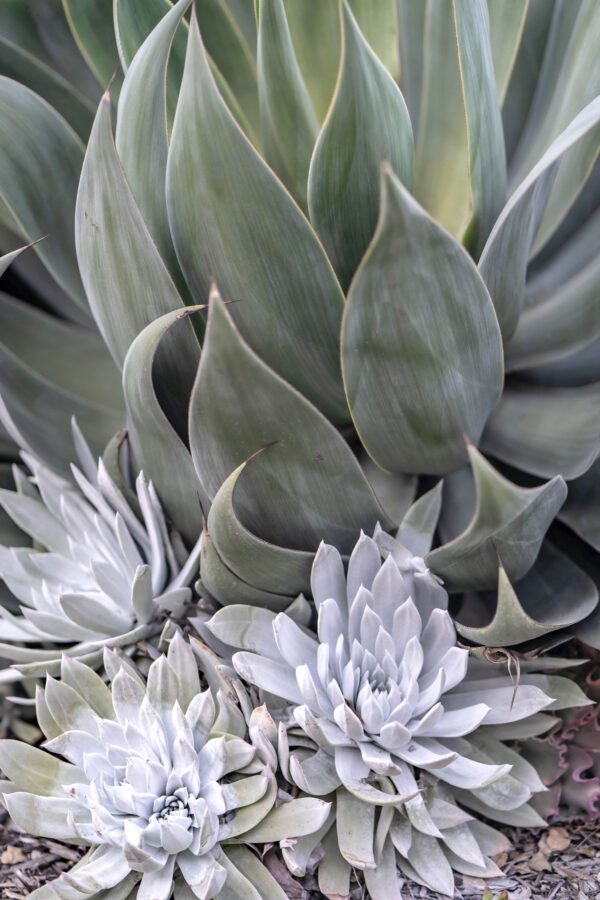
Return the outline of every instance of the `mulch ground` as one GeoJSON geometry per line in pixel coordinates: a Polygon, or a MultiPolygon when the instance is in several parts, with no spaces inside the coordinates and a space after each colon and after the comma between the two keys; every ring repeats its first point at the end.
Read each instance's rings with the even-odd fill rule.
{"type": "MultiPolygon", "coordinates": [[[[494,893],[506,891],[510,900],[600,900],[600,825],[577,820],[555,824],[544,831],[532,832],[504,829],[514,847],[505,857],[497,860],[505,872],[505,877],[487,881],[471,878],[458,878],[456,893],[457,900],[481,900],[484,889],[488,885],[494,893]]],[[[5,900],[23,900],[37,887],[57,877],[80,857],[80,851],[52,840],[32,837],[23,833],[8,817],[4,811],[0,811],[0,899],[5,900]]],[[[290,876],[275,851],[271,850],[265,861],[291,900],[322,900],[315,877],[308,875],[301,883],[290,876]]],[[[425,888],[406,882],[403,887],[403,900],[440,900],[439,896],[425,888]]],[[[363,890],[357,883],[351,893],[352,900],[366,900],[363,890]]]]}

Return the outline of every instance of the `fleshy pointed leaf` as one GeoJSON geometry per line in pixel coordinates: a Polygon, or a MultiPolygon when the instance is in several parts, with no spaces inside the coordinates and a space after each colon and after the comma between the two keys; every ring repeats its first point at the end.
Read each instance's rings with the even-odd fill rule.
{"type": "Polygon", "coordinates": [[[397,472],[443,473],[456,468],[467,458],[463,434],[478,442],[486,419],[500,395],[503,375],[500,333],[489,295],[470,258],[459,244],[424,212],[390,171],[384,171],[382,212],[375,237],[354,279],[344,315],[342,338],[342,364],[348,400],[354,421],[366,449],[382,468],[397,472]]]}
{"type": "Polygon", "coordinates": [[[412,552],[415,556],[424,557],[431,547],[440,512],[442,500],[442,480],[436,486],[420,497],[411,506],[405,515],[401,523],[396,536],[397,541],[412,552]]]}
{"type": "MultiPolygon", "coordinates": [[[[63,5],[69,26],[80,50],[102,89],[106,89],[117,69],[119,60],[116,45],[111,6],[106,0],[63,0],[63,5]]],[[[114,80],[114,93],[118,95],[119,77],[114,80]]]]}
{"type": "Polygon", "coordinates": [[[265,361],[337,421],[347,417],[339,370],[339,325],[343,303],[342,294],[322,248],[304,216],[240,130],[220,96],[209,68],[196,22],[192,20],[183,83],[172,135],[167,174],[167,199],[171,228],[180,262],[197,303],[207,301],[210,275],[214,276],[224,298],[238,301],[232,313],[243,335],[265,361]],[[193,180],[194,192],[188,189],[193,180]]]}
{"type": "Polygon", "coordinates": [[[492,587],[497,583],[498,555],[510,580],[515,581],[524,576],[535,560],[546,531],[566,497],[566,486],[560,475],[536,488],[520,488],[501,476],[478,452],[473,446],[469,444],[468,451],[475,480],[476,506],[470,523],[464,531],[448,543],[430,552],[425,559],[434,572],[443,578],[446,589],[451,591],[463,589],[492,587]]]}
{"type": "Polygon", "coordinates": [[[345,0],[341,5],[342,21],[342,55],[338,80],[333,100],[315,148],[310,169],[308,195],[311,220],[320,236],[337,273],[342,287],[346,290],[369,244],[377,223],[380,198],[380,163],[384,158],[397,176],[410,188],[412,183],[413,151],[412,129],[408,112],[402,94],[389,73],[367,44],[348,5],[345,0]]]}
{"type": "Polygon", "coordinates": [[[516,58],[530,0],[487,0],[489,18],[492,58],[499,102],[502,106],[516,58]]]}

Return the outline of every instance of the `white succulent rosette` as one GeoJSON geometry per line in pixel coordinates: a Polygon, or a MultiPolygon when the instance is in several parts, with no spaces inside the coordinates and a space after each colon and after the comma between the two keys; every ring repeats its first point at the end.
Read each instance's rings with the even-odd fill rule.
{"type": "MultiPolygon", "coordinates": [[[[104,665],[113,685],[110,689],[90,667],[64,656],[60,682],[49,677],[37,700],[38,719],[48,739],[42,750],[10,740],[0,742],[0,767],[10,780],[0,784],[2,800],[14,820],[28,832],[92,847],[79,864],[36,895],[73,900],[91,896],[104,900],[132,897],[142,900],[178,900],[222,898],[229,900],[282,900],[283,894],[262,864],[243,844],[297,838],[320,828],[330,812],[329,802],[305,797],[277,805],[278,789],[271,763],[273,751],[264,734],[265,711],[251,711],[247,722],[230,684],[219,672],[218,659],[200,643],[193,648],[177,633],[165,655],[152,662],[146,682],[128,660],[106,649],[104,665]],[[201,692],[197,659],[201,660],[210,688],[201,692]]],[[[248,714],[251,700],[243,697],[248,714]]]]}
{"type": "MultiPolygon", "coordinates": [[[[555,719],[541,711],[586,703],[585,697],[569,679],[522,672],[517,691],[510,677],[457,644],[457,635],[448,611],[448,594],[423,561],[379,530],[374,541],[362,534],[350,558],[346,575],[338,550],[322,543],[314,560],[311,583],[318,618],[317,635],[298,625],[288,615],[237,604],[218,611],[207,625],[218,640],[242,650],[232,656],[236,671],[248,682],[287,701],[290,745],[301,735],[319,748],[312,754],[304,747],[289,754],[289,777],[306,791],[319,796],[336,791],[338,873],[345,885],[351,866],[366,869],[367,886],[374,899],[394,897],[388,876],[398,863],[407,874],[444,893],[453,893],[453,870],[486,877],[499,872],[490,859],[504,840],[455,804],[502,822],[529,825],[544,824],[527,800],[544,786],[534,770],[503,742],[509,738],[549,729],[555,719]]],[[[328,881],[331,865],[324,860],[328,881]]]]}
{"type": "Polygon", "coordinates": [[[85,474],[73,466],[74,483],[65,480],[28,453],[21,454],[32,474],[30,480],[16,469],[17,491],[0,490],[0,504],[23,531],[33,538],[34,547],[0,547],[0,576],[20,604],[20,612],[0,605],[0,656],[12,661],[19,667],[6,670],[0,676],[5,680],[59,670],[61,648],[68,647],[69,654],[89,662],[101,661],[102,647],[131,645],[162,629],[156,614],[166,610],[177,615],[192,598],[189,585],[197,573],[201,541],[188,555],[180,541],[173,541],[154,487],[140,472],[135,483],[135,491],[128,499],[114,481],[100,459],[97,467],[89,455],[85,474]]]}

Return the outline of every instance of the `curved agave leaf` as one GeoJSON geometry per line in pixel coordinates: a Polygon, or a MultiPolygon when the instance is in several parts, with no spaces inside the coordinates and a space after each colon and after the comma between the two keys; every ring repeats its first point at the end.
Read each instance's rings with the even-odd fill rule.
{"type": "Polygon", "coordinates": [[[567,499],[559,514],[559,519],[565,523],[580,537],[596,550],[600,551],[600,461],[596,460],[584,474],[570,482],[567,499]]]}
{"type": "Polygon", "coordinates": [[[487,0],[453,0],[454,17],[462,93],[466,119],[470,188],[472,195],[472,213],[468,228],[468,241],[477,255],[482,249],[506,198],[506,165],[502,125],[493,61],[487,0]]]}
{"type": "MultiPolygon", "coordinates": [[[[209,500],[197,477],[188,449],[169,421],[157,397],[153,381],[153,365],[161,340],[170,327],[188,313],[194,312],[198,308],[191,308],[183,313],[177,310],[164,315],[147,325],[133,342],[126,357],[123,368],[123,388],[130,426],[129,435],[134,456],[138,466],[154,483],[164,508],[191,547],[202,532],[202,511],[209,509],[209,500]]],[[[190,347],[193,351],[188,361],[192,365],[199,357],[199,348],[194,346],[193,335],[189,323],[182,323],[178,327],[190,330],[190,347]]],[[[187,399],[192,385],[168,385],[169,392],[177,392],[187,399]]]]}
{"type": "MultiPolygon", "coordinates": [[[[184,305],[150,235],[123,173],[116,151],[111,130],[109,98],[106,94],[100,104],[88,146],[78,191],[76,211],[76,233],[77,253],[82,277],[96,322],[117,364],[121,367],[130,344],[145,326],[159,316],[174,309],[183,309],[184,305]],[[131,302],[136,297],[143,298],[142,302],[131,302]]],[[[194,352],[185,332],[170,335],[161,357],[161,365],[176,384],[180,378],[191,380],[195,366],[194,352]]]]}
{"type": "Polygon", "coordinates": [[[209,70],[196,21],[192,18],[183,83],[171,141],[167,174],[167,201],[172,234],[182,268],[197,302],[205,302],[209,289],[209,273],[213,275],[223,295],[240,301],[232,313],[243,335],[265,361],[338,422],[348,417],[339,374],[339,325],[343,304],[342,292],[318,240],[297,206],[239,129],[219,93],[209,70]]]}
{"type": "Polygon", "coordinates": [[[233,604],[245,604],[279,612],[284,611],[293,600],[292,596],[273,593],[256,588],[243,581],[227,567],[219,555],[209,533],[205,532],[203,537],[200,567],[200,578],[201,586],[205,588],[216,601],[225,606],[233,604]]]}
{"type": "Polygon", "coordinates": [[[510,337],[516,328],[523,302],[527,262],[556,175],[557,165],[566,152],[584,138],[600,121],[600,96],[589,104],[554,141],[540,160],[514,192],[503,209],[490,235],[479,261],[479,268],[492,296],[504,338],[510,337]]]}
{"type": "Polygon", "coordinates": [[[74,38],[81,52],[102,89],[106,89],[112,78],[113,95],[118,96],[120,84],[120,72],[115,76],[119,62],[110,3],[105,0],[62,0],[68,23],[74,38]]]}
{"type": "Polygon", "coordinates": [[[238,515],[251,532],[272,543],[300,550],[315,550],[322,539],[328,540],[344,551],[353,545],[361,529],[372,530],[378,520],[389,526],[350,448],[332,425],[301,395],[265,365],[244,342],[234,326],[220,298],[215,297],[210,306],[206,336],[190,405],[190,446],[197,473],[208,494],[214,496],[225,479],[244,461],[261,449],[269,447],[254,460],[238,490],[238,515]]]}
{"type": "Polygon", "coordinates": [[[404,547],[411,551],[414,556],[423,557],[428,553],[431,547],[441,508],[442,500],[442,480],[436,486],[423,495],[410,506],[403,519],[396,535],[396,540],[404,547]]]}
{"type": "Polygon", "coordinates": [[[468,451],[475,481],[476,505],[469,526],[454,539],[429,553],[426,558],[427,565],[443,579],[446,589],[451,591],[493,587],[497,581],[499,556],[509,578],[514,581],[524,576],[536,559],[545,533],[566,497],[567,490],[563,479],[559,476],[536,488],[522,488],[513,484],[498,473],[473,446],[469,444],[468,451]]]}
{"type": "Polygon", "coordinates": [[[169,0],[114,0],[114,27],[117,45],[122,67],[125,74],[137,52],[148,36],[159,23],[163,17],[173,8],[169,0]]]}
{"type": "Polygon", "coordinates": [[[252,466],[252,460],[241,464],[225,481],[215,496],[207,520],[208,531],[218,554],[230,570],[241,580],[264,591],[294,596],[310,591],[310,575],[315,553],[289,549],[268,543],[250,532],[244,525],[236,511],[235,504],[235,493],[236,487],[247,466],[252,466]]]}
{"type": "Polygon", "coordinates": [[[261,130],[265,159],[281,179],[303,210],[307,210],[307,190],[309,165],[318,130],[318,122],[296,59],[287,22],[283,0],[260,0],[257,8],[259,13],[257,62],[258,68],[258,84],[261,130]]]}
{"type": "Polygon", "coordinates": [[[409,111],[414,135],[418,136],[419,130],[423,67],[423,40],[425,21],[426,3],[415,4],[410,0],[396,0],[398,41],[400,60],[400,86],[409,111]]]}
{"type": "Polygon", "coordinates": [[[336,83],[340,48],[339,19],[339,0],[324,0],[316,4],[311,0],[284,0],[286,14],[297,59],[319,121],[322,122],[327,113],[336,83]]]}
{"type": "Polygon", "coordinates": [[[11,264],[27,249],[34,244],[29,244],[15,250],[0,256],[0,278],[11,264]]]}
{"type": "Polygon", "coordinates": [[[341,2],[342,46],[339,75],[331,105],[313,153],[309,172],[308,199],[311,220],[325,246],[342,286],[346,291],[373,235],[379,214],[381,160],[385,159],[397,176],[410,188],[413,174],[413,143],[410,119],[402,94],[389,73],[367,44],[347,3],[341,2]]]}
{"type": "Polygon", "coordinates": [[[165,192],[156,187],[165,183],[168,151],[167,96],[167,70],[172,45],[181,22],[192,0],[179,0],[159,22],[137,52],[128,69],[119,100],[116,135],[116,147],[126,177],[144,220],[170,273],[182,292],[187,290],[178,264],[169,229],[165,192]]]}
{"type": "Polygon", "coordinates": [[[567,627],[581,621],[593,612],[598,602],[598,590],[590,577],[546,540],[542,545],[538,559],[530,571],[514,588],[500,562],[498,573],[497,605],[492,619],[486,625],[470,626],[454,621],[460,635],[479,645],[495,647],[504,647],[522,643],[567,627]]]}
{"type": "Polygon", "coordinates": [[[29,241],[35,241],[46,234],[48,239],[36,244],[35,251],[52,276],[78,306],[88,309],[78,270],[74,247],[74,230],[73,223],[76,193],[83,157],[83,145],[67,123],[40,97],[19,83],[0,76],[0,118],[2,125],[0,132],[0,196],[10,212],[13,229],[29,241]]]}
{"type": "Polygon", "coordinates": [[[6,38],[0,32],[0,74],[7,76],[23,84],[42,97],[61,115],[66,119],[83,141],[87,140],[93,120],[94,106],[88,98],[49,65],[24,48],[6,38]]]}
{"type": "Polygon", "coordinates": [[[391,171],[384,170],[382,210],[376,234],[352,284],[344,316],[342,332],[342,367],[351,414],[365,448],[382,468],[397,472],[443,473],[459,467],[466,459],[464,432],[474,441],[478,441],[486,419],[501,393],[503,373],[500,333],[490,298],[476,268],[462,247],[422,210],[391,171]]]}
{"type": "Polygon", "coordinates": [[[483,449],[504,462],[542,477],[550,477],[559,474],[568,480],[582,475],[592,464],[600,449],[600,382],[590,385],[566,388],[529,386],[521,385],[505,389],[501,399],[488,420],[480,444],[483,449]]]}
{"type": "Polygon", "coordinates": [[[522,35],[530,0],[487,0],[492,57],[498,97],[501,106],[505,97],[522,35]]]}

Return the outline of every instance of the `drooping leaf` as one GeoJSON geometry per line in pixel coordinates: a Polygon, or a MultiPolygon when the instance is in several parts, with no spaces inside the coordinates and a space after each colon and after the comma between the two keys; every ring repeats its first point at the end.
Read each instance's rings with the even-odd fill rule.
{"type": "MultiPolygon", "coordinates": [[[[154,360],[161,340],[170,327],[190,329],[189,322],[175,323],[184,316],[179,310],[164,315],[147,325],[133,342],[126,357],[123,368],[123,388],[130,427],[129,435],[136,464],[155,485],[164,509],[190,546],[196,542],[202,531],[202,511],[208,511],[209,501],[197,477],[189,451],[169,421],[157,397],[152,376],[154,360]]],[[[186,399],[189,394],[190,385],[178,386],[186,399]]],[[[194,352],[197,363],[199,354],[197,345],[194,352]]]]}
{"type": "Polygon", "coordinates": [[[591,466],[600,449],[600,382],[588,386],[563,388],[528,386],[522,385],[506,388],[500,401],[489,418],[481,440],[481,447],[495,457],[541,477],[550,477],[559,474],[568,479],[578,478],[591,466]]]}
{"type": "Polygon", "coordinates": [[[470,258],[459,244],[426,214],[389,170],[383,173],[383,207],[375,237],[353,281],[344,317],[342,335],[342,364],[347,397],[355,424],[367,451],[383,469],[398,472],[444,473],[460,466],[467,458],[464,433],[476,442],[501,390],[503,373],[500,334],[490,298],[470,258]]]}
{"type": "Polygon", "coordinates": [[[564,522],[578,535],[595,549],[600,551],[600,461],[595,461],[589,469],[584,474],[570,482],[567,499],[559,514],[560,520],[564,522]]]}
{"type": "Polygon", "coordinates": [[[112,4],[111,0],[62,0],[68,23],[76,43],[102,89],[105,90],[117,72],[112,85],[113,95],[118,96],[120,81],[118,67],[119,61],[114,29],[112,4]]]}
{"type": "MultiPolygon", "coordinates": [[[[91,308],[99,328],[117,364],[121,367],[130,344],[145,326],[162,314],[183,307],[183,303],[152,240],[120,166],[111,131],[109,98],[106,94],[100,104],[88,146],[78,191],[76,213],[76,237],[79,265],[91,308]]],[[[169,377],[176,384],[194,371],[195,361],[187,332],[168,335],[160,362],[169,369],[169,377]]]]}
{"type": "Polygon", "coordinates": [[[235,495],[236,487],[247,466],[253,466],[251,460],[240,466],[227,478],[215,496],[208,515],[208,530],[217,552],[229,569],[243,581],[262,590],[294,596],[300,593],[307,593],[310,589],[310,575],[314,554],[310,552],[287,549],[267,542],[253,534],[246,528],[236,512],[235,495]]]}
{"type": "Polygon", "coordinates": [[[502,106],[516,58],[524,26],[530,0],[487,0],[489,16],[492,57],[499,101],[502,106]]]}
{"type": "Polygon", "coordinates": [[[472,518],[467,528],[451,541],[432,551],[426,557],[427,563],[434,572],[443,578],[446,589],[451,591],[494,587],[497,581],[499,556],[510,581],[516,581],[527,573],[537,557],[545,532],[564,501],[567,491],[563,479],[559,476],[536,488],[520,488],[499,474],[470,444],[468,450],[475,481],[476,503],[472,518]]]}
{"type": "Polygon", "coordinates": [[[283,0],[260,0],[259,7],[258,52],[257,56],[259,104],[262,139],[265,159],[281,179],[303,210],[307,210],[308,169],[318,130],[318,122],[296,59],[287,22],[283,0]]]}
{"type": "Polygon", "coordinates": [[[205,340],[190,406],[190,444],[196,471],[209,496],[213,497],[229,475],[252,455],[267,447],[252,463],[236,490],[236,512],[250,532],[270,543],[299,550],[315,550],[322,539],[335,543],[344,553],[355,542],[361,529],[372,530],[379,519],[386,528],[387,522],[351,450],[332,425],[301,395],[278,376],[249,348],[235,328],[220,299],[216,297],[211,303],[205,340]]]}
{"type": "Polygon", "coordinates": [[[412,184],[413,144],[409,114],[399,89],[391,76],[367,44],[348,5],[345,1],[341,4],[342,22],[342,52],[339,75],[332,103],[315,147],[309,173],[308,200],[311,220],[321,238],[345,291],[367,248],[376,226],[380,202],[380,177],[381,163],[384,158],[395,173],[409,188],[412,184]]]}
{"type": "Polygon", "coordinates": [[[556,174],[557,164],[566,152],[593,130],[600,120],[600,98],[595,98],[555,140],[537,164],[515,190],[502,211],[490,235],[479,261],[479,267],[493,300],[504,338],[510,337],[515,330],[523,303],[527,262],[556,174]]]}
{"type": "Polygon", "coordinates": [[[182,268],[197,302],[207,301],[210,275],[214,277],[225,299],[238,300],[232,313],[245,338],[267,363],[337,421],[347,418],[339,370],[339,325],[344,298],[322,248],[304,216],[237,126],[220,96],[209,69],[196,22],[192,19],[184,77],[172,135],[167,173],[167,202],[172,233],[182,268]]]}
{"type": "Polygon", "coordinates": [[[594,610],[598,601],[598,591],[591,578],[549,542],[545,541],[542,545],[538,559],[525,577],[513,587],[501,563],[498,572],[497,604],[492,619],[482,625],[470,626],[455,620],[456,627],[460,635],[479,645],[495,647],[504,647],[522,643],[567,627],[582,620],[594,610]]]}
{"type": "Polygon", "coordinates": [[[165,264],[181,291],[185,291],[185,285],[177,260],[169,228],[164,186],[166,175],[168,147],[167,100],[167,70],[171,48],[180,24],[191,0],[180,0],[161,20],[146,39],[129,66],[119,100],[116,135],[116,147],[125,174],[140,211],[165,264]]]}
{"type": "Polygon", "coordinates": [[[487,0],[453,0],[454,15],[463,100],[466,118],[470,184],[472,199],[471,217],[468,228],[468,241],[477,256],[481,251],[506,198],[506,165],[501,116],[493,63],[487,0]]]}
{"type": "Polygon", "coordinates": [[[75,256],[73,223],[76,193],[83,157],[83,147],[80,140],[63,119],[43,100],[23,85],[4,77],[0,78],[0,196],[8,208],[16,231],[26,240],[35,241],[47,234],[47,239],[36,244],[35,251],[53,277],[75,303],[86,310],[87,306],[75,256]]]}

